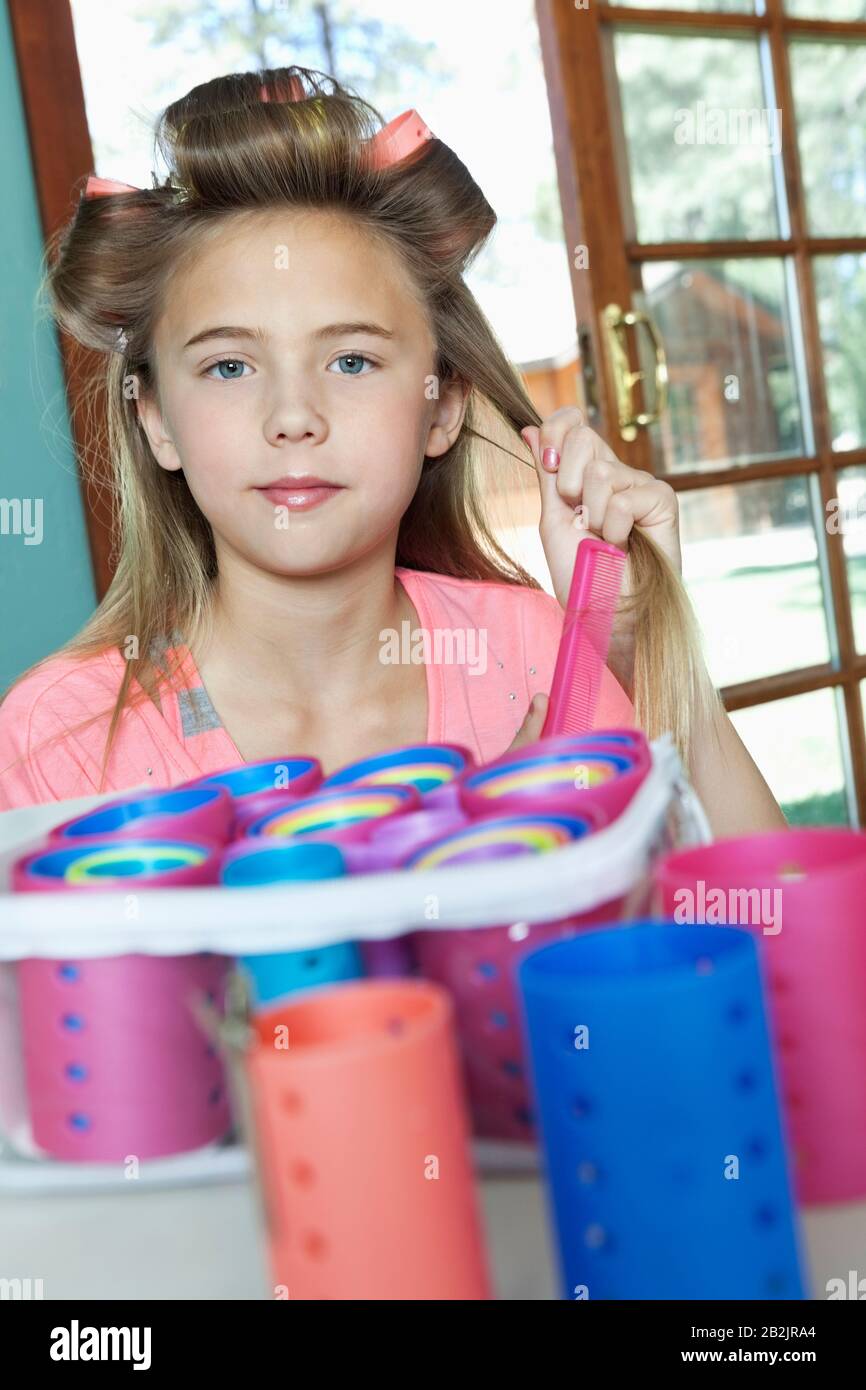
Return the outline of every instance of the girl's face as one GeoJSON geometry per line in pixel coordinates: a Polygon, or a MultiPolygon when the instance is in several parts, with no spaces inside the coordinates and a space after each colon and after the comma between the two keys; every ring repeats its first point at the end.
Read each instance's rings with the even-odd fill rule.
{"type": "Polygon", "coordinates": [[[174,276],[155,335],[157,395],[140,398],[138,409],[158,464],[168,470],[182,469],[191,492],[212,527],[219,558],[228,552],[271,573],[302,576],[341,568],[396,540],[397,527],[417,488],[424,457],[442,455],[456,438],[465,410],[465,389],[435,381],[435,341],[399,258],[345,218],[315,211],[261,212],[232,220],[189,269],[174,276]],[[284,476],[315,475],[341,489],[310,510],[297,510],[259,490],[284,476]]]}

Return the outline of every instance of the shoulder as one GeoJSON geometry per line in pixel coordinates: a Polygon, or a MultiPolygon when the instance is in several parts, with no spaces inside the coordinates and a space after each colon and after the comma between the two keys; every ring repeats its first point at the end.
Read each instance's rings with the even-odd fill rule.
{"type": "Polygon", "coordinates": [[[478,580],[449,576],[427,571],[413,570],[397,567],[396,573],[412,598],[413,591],[429,599],[434,599],[440,607],[491,623],[499,621],[506,625],[524,616],[560,631],[563,619],[563,612],[556,598],[542,589],[523,584],[492,580],[478,580]]]}
{"type": "Polygon", "coordinates": [[[110,715],[123,675],[121,653],[108,649],[87,657],[74,657],[61,653],[42,660],[14,682],[0,701],[0,810],[79,793],[74,779],[81,777],[80,795],[91,790],[75,749],[75,726],[110,715]],[[65,789],[70,776],[72,790],[65,789]]]}
{"type": "Polygon", "coordinates": [[[108,649],[87,657],[74,657],[61,653],[44,659],[15,681],[0,702],[0,729],[8,731],[13,725],[20,730],[23,721],[31,730],[35,721],[55,717],[63,718],[70,712],[86,709],[88,713],[95,713],[95,700],[117,693],[122,675],[122,660],[118,652],[108,649]]]}

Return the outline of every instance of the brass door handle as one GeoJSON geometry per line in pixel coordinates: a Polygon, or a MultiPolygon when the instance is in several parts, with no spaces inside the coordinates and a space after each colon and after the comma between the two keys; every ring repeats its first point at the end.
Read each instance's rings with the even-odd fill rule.
{"type": "Polygon", "coordinates": [[[636,438],[638,429],[645,428],[659,420],[667,405],[668,393],[668,371],[665,351],[658,329],[650,316],[643,311],[623,311],[619,305],[611,303],[602,312],[602,324],[614,378],[619,429],[622,439],[629,443],[636,438]],[[655,356],[654,382],[655,397],[651,411],[635,412],[633,400],[633,387],[647,376],[643,370],[631,371],[624,332],[630,327],[644,327],[649,336],[655,356]]]}

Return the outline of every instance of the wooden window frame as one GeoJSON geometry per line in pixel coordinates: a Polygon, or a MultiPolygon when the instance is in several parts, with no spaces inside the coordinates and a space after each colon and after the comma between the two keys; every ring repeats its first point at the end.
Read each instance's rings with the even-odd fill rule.
{"type": "MultiPolygon", "coordinates": [[[[69,0],[7,0],[39,215],[45,241],[69,220],[75,211],[75,190],[94,167],[69,0]]],[[[66,384],[70,424],[77,455],[84,513],[97,599],[104,597],[113,573],[111,558],[113,519],[111,476],[107,459],[94,450],[93,438],[104,438],[106,424],[100,399],[88,405],[85,395],[86,382],[98,365],[101,356],[84,350],[64,333],[59,343],[66,384]],[[87,462],[83,474],[80,467],[81,459],[87,462]]]]}

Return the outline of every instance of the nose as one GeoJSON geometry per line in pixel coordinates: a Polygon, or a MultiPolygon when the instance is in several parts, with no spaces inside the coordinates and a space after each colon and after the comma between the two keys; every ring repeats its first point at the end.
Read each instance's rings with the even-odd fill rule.
{"type": "Polygon", "coordinates": [[[263,427],[263,433],[269,444],[279,446],[286,442],[299,442],[306,439],[317,444],[327,437],[327,423],[306,384],[297,376],[290,381],[286,378],[277,382],[267,404],[263,427]]]}

